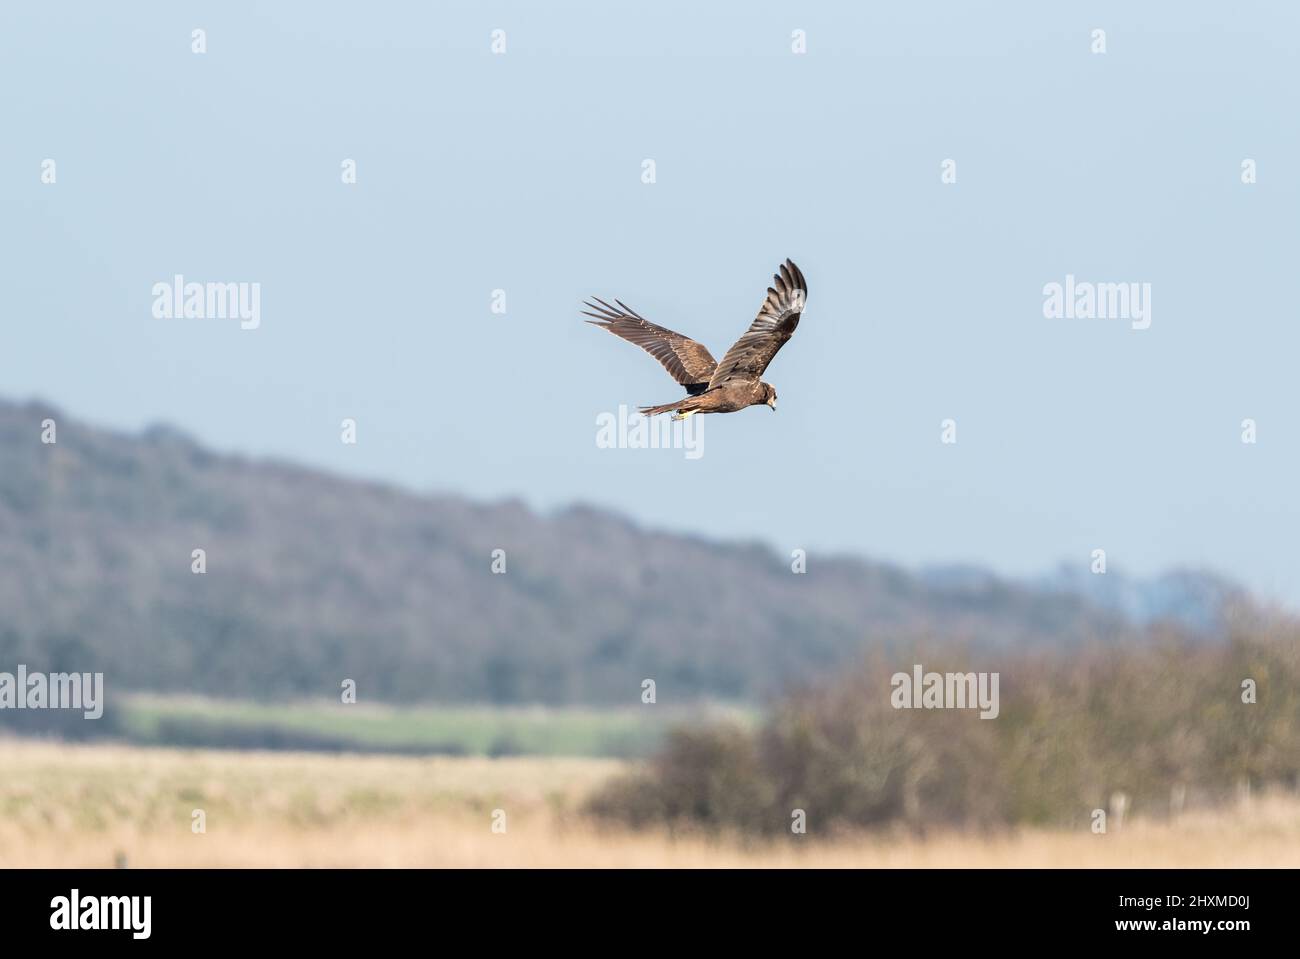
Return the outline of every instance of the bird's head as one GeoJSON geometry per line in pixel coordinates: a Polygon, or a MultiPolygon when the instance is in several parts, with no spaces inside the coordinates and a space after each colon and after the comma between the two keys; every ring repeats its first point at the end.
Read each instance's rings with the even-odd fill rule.
{"type": "Polygon", "coordinates": [[[764,381],[761,385],[763,392],[762,402],[775,412],[777,405],[777,394],[775,388],[764,381]]]}

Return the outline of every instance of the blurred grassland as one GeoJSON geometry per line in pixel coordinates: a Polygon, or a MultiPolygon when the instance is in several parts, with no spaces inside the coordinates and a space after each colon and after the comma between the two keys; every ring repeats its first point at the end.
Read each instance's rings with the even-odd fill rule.
{"type": "Polygon", "coordinates": [[[892,830],[824,835],[814,818],[808,834],[755,841],[724,830],[629,830],[605,825],[581,813],[588,796],[628,767],[609,759],[517,757],[412,757],[189,750],[40,742],[0,737],[0,867],[190,866],[195,867],[825,867],[1300,866],[1300,800],[1274,795],[1159,821],[1136,818],[1123,828],[1099,837],[1084,829],[1025,828],[986,832],[892,830]],[[505,834],[491,832],[492,812],[500,808],[508,814],[505,834]],[[193,834],[191,814],[198,807],[206,813],[206,833],[193,834]]]}
{"type": "Polygon", "coordinates": [[[394,707],[321,701],[271,704],[192,697],[134,694],[124,698],[124,704],[114,718],[114,733],[134,744],[224,747],[482,756],[536,755],[631,758],[648,755],[661,744],[669,727],[726,716],[743,724],[754,721],[751,710],[638,705],[626,708],[449,706],[394,707]]]}

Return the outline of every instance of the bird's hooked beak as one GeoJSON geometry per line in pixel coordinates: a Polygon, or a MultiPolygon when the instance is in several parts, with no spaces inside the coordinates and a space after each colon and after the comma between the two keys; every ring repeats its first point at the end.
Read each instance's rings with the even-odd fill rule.
{"type": "Polygon", "coordinates": [[[775,412],[777,408],[776,397],[772,397],[766,404],[775,412]]]}

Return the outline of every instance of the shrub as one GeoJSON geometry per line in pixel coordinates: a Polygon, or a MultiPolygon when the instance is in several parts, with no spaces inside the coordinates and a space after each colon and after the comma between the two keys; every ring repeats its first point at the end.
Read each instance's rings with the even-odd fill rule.
{"type": "Polygon", "coordinates": [[[703,827],[763,835],[788,832],[793,809],[804,809],[821,831],[845,828],[952,826],[986,828],[1025,823],[1081,825],[1118,790],[1129,795],[1133,811],[1165,813],[1174,787],[1207,801],[1229,796],[1241,785],[1297,784],[1300,773],[1300,646],[1295,625],[1254,626],[1215,646],[1158,636],[1136,649],[1096,648],[1066,653],[1000,653],[996,670],[1000,676],[1000,713],[996,719],[981,719],[975,710],[892,708],[889,676],[923,662],[927,671],[972,672],[964,657],[927,650],[878,652],[859,669],[828,686],[797,691],[776,706],[756,731],[723,725],[676,731],[662,751],[640,771],[611,784],[590,803],[594,814],[636,826],[703,827]],[[1242,683],[1249,678],[1257,685],[1257,703],[1244,704],[1242,683]]]}

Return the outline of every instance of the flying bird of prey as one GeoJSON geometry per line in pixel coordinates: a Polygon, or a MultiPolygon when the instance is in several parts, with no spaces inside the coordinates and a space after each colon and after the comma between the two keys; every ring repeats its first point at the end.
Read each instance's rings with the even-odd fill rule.
{"type": "Polygon", "coordinates": [[[766,405],[775,411],[777,398],[775,387],[760,378],[778,351],[792,335],[798,325],[807,295],[805,279],[796,265],[788,258],[774,277],[756,319],[718,363],[704,346],[688,337],[648,321],[616,298],[614,307],[599,298],[583,304],[593,312],[581,311],[596,325],[643,348],[660,362],[675,380],[686,389],[688,396],[673,403],[639,408],[646,416],[675,410],[674,419],[681,419],[697,413],[730,413],[755,405],[766,405]]]}

